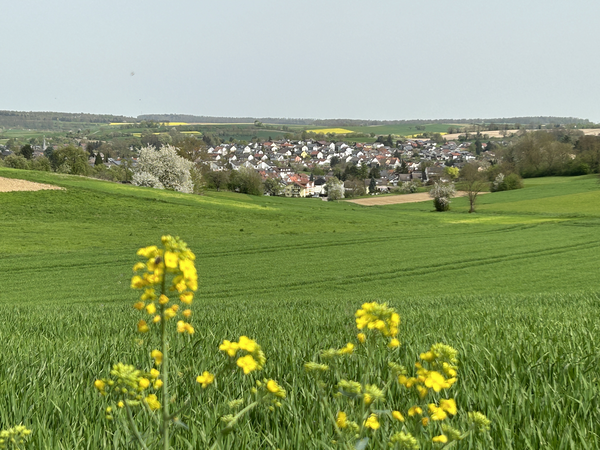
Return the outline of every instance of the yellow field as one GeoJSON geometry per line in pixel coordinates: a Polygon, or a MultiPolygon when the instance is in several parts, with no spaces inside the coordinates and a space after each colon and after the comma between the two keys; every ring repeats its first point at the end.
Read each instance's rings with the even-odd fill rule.
{"type": "Polygon", "coordinates": [[[306,130],[309,132],[321,133],[325,134],[329,133],[338,134],[347,134],[354,133],[353,131],[341,128],[323,128],[325,129],[320,129],[306,130]]]}

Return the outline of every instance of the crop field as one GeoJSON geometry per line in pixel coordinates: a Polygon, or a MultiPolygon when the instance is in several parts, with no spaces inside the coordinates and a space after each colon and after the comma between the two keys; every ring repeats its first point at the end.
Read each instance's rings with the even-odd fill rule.
{"type": "Polygon", "coordinates": [[[310,129],[306,131],[326,134],[330,133],[337,134],[349,134],[354,132],[352,131],[347,129],[341,128],[320,128],[316,129],[310,129]]]}
{"type": "Polygon", "coordinates": [[[377,135],[388,135],[388,134],[404,136],[415,136],[424,132],[435,133],[446,133],[448,129],[453,124],[431,124],[423,125],[424,129],[418,130],[415,125],[399,124],[401,125],[381,125],[357,127],[350,126],[345,128],[354,132],[364,133],[368,134],[373,133],[377,135]]]}
{"type": "MultiPolygon", "coordinates": [[[[366,301],[386,302],[400,313],[400,348],[388,353],[409,368],[433,344],[441,341],[459,350],[458,382],[450,391],[460,411],[481,411],[492,421],[489,441],[480,448],[515,449],[592,449],[600,447],[599,351],[600,315],[600,185],[594,176],[526,180],[525,189],[481,195],[476,214],[468,214],[468,199],[454,199],[450,212],[434,213],[432,202],[366,207],[349,203],[208,192],[200,197],[64,175],[0,168],[0,176],[60,185],[66,190],[0,193],[0,341],[0,428],[22,423],[33,430],[30,447],[57,449],[137,448],[122,426],[105,419],[106,400],[94,389],[94,379],[107,376],[112,364],[120,361],[150,370],[153,335],[140,335],[135,327],[142,314],[131,307],[140,294],[129,287],[138,248],[159,243],[163,234],[179,235],[195,253],[200,283],[192,306],[195,334],[173,338],[170,363],[176,374],[171,390],[178,405],[190,400],[179,419],[187,425],[174,433],[173,448],[210,448],[223,426],[220,417],[231,413],[225,404],[251,389],[254,379],[273,378],[288,392],[279,409],[256,409],[214,448],[309,449],[336,448],[334,428],[317,399],[318,391],[302,367],[322,349],[339,348],[357,339],[353,313],[366,301]],[[242,334],[257,340],[268,360],[256,377],[227,370],[226,357],[217,348],[224,339],[237,340],[242,334]],[[215,384],[204,389],[194,380],[205,370],[218,373],[215,384]]],[[[359,353],[348,356],[347,377],[359,376],[351,362],[372,373],[372,384],[386,377],[386,356],[378,356],[365,365],[359,353]]],[[[367,448],[384,448],[383,437],[402,425],[381,419],[381,429],[373,433],[367,448]]],[[[407,393],[395,384],[380,409],[408,406],[407,393]]],[[[151,417],[139,417],[142,429],[152,428],[151,417]]],[[[460,414],[452,421],[459,429],[467,424],[460,414]]],[[[466,439],[455,448],[478,448],[466,439]]]]}

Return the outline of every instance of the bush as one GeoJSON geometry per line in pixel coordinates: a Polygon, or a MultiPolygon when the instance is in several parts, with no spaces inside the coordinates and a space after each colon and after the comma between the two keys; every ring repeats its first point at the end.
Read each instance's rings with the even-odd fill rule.
{"type": "Polygon", "coordinates": [[[409,182],[403,182],[400,188],[400,191],[404,193],[416,193],[418,189],[418,184],[412,181],[407,181],[409,182]]]}
{"type": "Polygon", "coordinates": [[[33,170],[50,172],[52,169],[50,161],[47,157],[43,156],[40,156],[31,161],[31,167],[33,170]]]}
{"type": "Polygon", "coordinates": [[[4,166],[7,167],[17,169],[30,169],[30,163],[24,156],[18,155],[13,154],[8,156],[4,160],[4,166]]]}
{"type": "Polygon", "coordinates": [[[164,186],[157,177],[150,173],[146,172],[137,172],[133,174],[132,184],[139,186],[148,187],[158,189],[164,189],[164,186]]]}
{"type": "Polygon", "coordinates": [[[429,194],[434,200],[434,206],[437,211],[446,211],[450,209],[450,198],[454,197],[456,193],[455,185],[452,183],[447,184],[440,182],[435,182],[434,187],[430,190],[429,194]]]}
{"type": "Polygon", "coordinates": [[[494,180],[491,186],[491,192],[498,192],[502,191],[518,189],[523,188],[522,178],[516,173],[512,173],[506,176],[500,172],[494,180]]]}

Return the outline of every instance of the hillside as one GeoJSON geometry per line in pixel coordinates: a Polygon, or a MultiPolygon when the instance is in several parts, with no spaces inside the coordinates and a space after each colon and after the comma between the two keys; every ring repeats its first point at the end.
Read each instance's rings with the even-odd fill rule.
{"type": "MultiPolygon", "coordinates": [[[[344,202],[329,203],[318,200],[258,197],[212,192],[199,197],[63,175],[0,168],[0,176],[59,185],[66,190],[0,193],[0,241],[4,256],[0,261],[0,336],[6,350],[0,353],[0,386],[11,386],[13,395],[0,397],[3,422],[31,424],[36,430],[32,438],[38,444],[54,442],[52,448],[112,447],[100,400],[93,392],[93,379],[122,356],[129,362],[146,364],[148,358],[135,352],[135,293],[128,288],[137,248],[158,242],[162,234],[180,235],[196,253],[200,284],[194,307],[195,345],[186,347],[180,369],[186,377],[212,365],[219,341],[244,334],[255,337],[266,350],[271,374],[291,389],[303,387],[302,362],[311,359],[315,349],[333,346],[352,335],[353,312],[365,301],[385,301],[398,309],[402,319],[400,339],[414,354],[440,340],[456,347],[461,353],[461,385],[456,395],[459,405],[484,411],[493,421],[492,435],[496,448],[557,448],[571,444],[579,448],[598,447],[600,440],[593,432],[600,418],[600,408],[593,373],[600,359],[593,345],[600,337],[598,271],[600,260],[600,186],[594,176],[526,180],[525,189],[481,196],[477,214],[468,214],[468,200],[455,198],[449,213],[435,213],[430,202],[400,205],[364,207],[344,202]],[[584,409],[579,398],[587,398],[584,409]]],[[[268,435],[275,447],[317,447],[311,436],[301,431],[311,425],[308,417],[290,427],[288,438],[268,435]]],[[[184,434],[193,444],[202,446],[201,432],[210,433],[213,418],[183,417],[193,430],[184,434]]],[[[246,430],[234,438],[250,448],[258,448],[265,438],[246,430]]],[[[310,401],[297,397],[294,408],[309,408],[310,401]]],[[[328,435],[325,425],[316,425],[315,434],[328,435]]]]}

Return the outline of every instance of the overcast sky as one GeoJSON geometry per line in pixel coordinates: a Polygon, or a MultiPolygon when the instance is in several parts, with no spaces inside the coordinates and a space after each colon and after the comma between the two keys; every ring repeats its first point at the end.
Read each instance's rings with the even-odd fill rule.
{"type": "Polygon", "coordinates": [[[596,52],[600,44],[598,0],[505,0],[497,3],[478,0],[218,0],[212,1],[100,0],[20,0],[3,2],[0,47],[0,109],[123,114],[176,113],[215,116],[390,119],[477,118],[548,115],[581,117],[600,122],[600,64],[596,52]]]}

